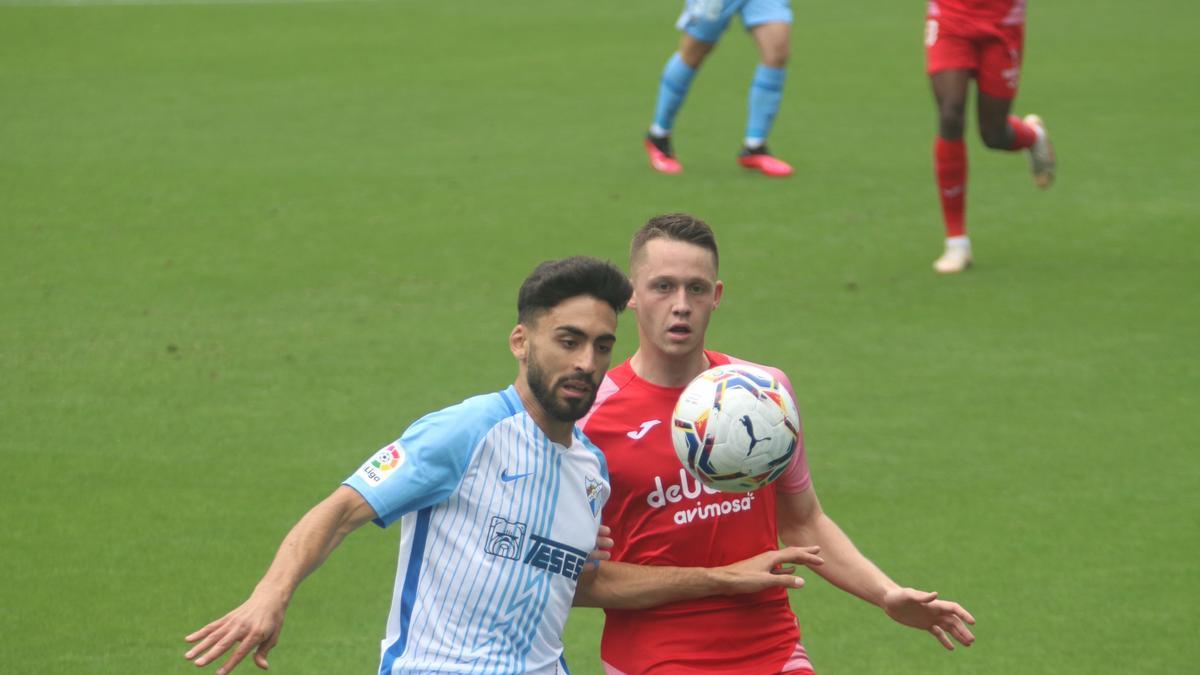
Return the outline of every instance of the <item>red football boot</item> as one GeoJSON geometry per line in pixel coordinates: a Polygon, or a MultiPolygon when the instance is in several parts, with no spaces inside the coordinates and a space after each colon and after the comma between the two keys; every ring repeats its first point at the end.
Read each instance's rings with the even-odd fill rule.
{"type": "Polygon", "coordinates": [[[671,147],[669,136],[657,137],[647,133],[644,143],[651,167],[658,172],[666,174],[678,174],[682,172],[683,168],[680,162],[674,157],[671,147]]]}
{"type": "Polygon", "coordinates": [[[775,177],[785,177],[793,174],[793,167],[784,161],[772,156],[765,145],[752,149],[744,146],[738,156],[738,163],[745,168],[761,171],[765,175],[775,177]]]}

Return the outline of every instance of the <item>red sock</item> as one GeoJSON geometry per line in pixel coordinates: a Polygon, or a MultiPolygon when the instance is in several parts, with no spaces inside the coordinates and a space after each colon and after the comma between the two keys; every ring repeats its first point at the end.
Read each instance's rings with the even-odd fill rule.
{"type": "Polygon", "coordinates": [[[1037,139],[1037,133],[1034,127],[1024,122],[1019,118],[1011,114],[1007,119],[1009,127],[1013,130],[1013,147],[1009,150],[1018,150],[1027,148],[1033,145],[1037,139]]]}
{"type": "Polygon", "coordinates": [[[965,235],[965,193],[967,173],[967,161],[965,145],[962,139],[951,141],[938,136],[935,143],[935,172],[947,238],[965,235]]]}

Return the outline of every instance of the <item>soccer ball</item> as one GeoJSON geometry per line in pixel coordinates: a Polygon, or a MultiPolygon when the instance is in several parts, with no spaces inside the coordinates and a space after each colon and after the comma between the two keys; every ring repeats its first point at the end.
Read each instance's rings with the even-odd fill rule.
{"type": "Polygon", "coordinates": [[[782,382],[763,369],[743,364],[714,367],[698,375],[683,391],[674,410],[672,422],[672,441],[678,457],[685,468],[705,485],[726,492],[747,492],[763,487],[778,478],[787,468],[795,452],[799,437],[799,418],[794,401],[782,382]]]}

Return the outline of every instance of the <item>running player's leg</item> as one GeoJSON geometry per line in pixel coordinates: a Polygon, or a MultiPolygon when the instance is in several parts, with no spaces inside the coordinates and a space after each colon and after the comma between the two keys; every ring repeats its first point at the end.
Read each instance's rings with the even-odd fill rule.
{"type": "Polygon", "coordinates": [[[934,269],[940,273],[960,273],[972,263],[970,243],[966,233],[965,214],[967,170],[967,158],[963,135],[968,82],[978,67],[978,53],[969,33],[961,26],[944,26],[938,18],[929,15],[926,22],[925,42],[927,66],[937,110],[938,129],[934,145],[934,167],[946,238],[944,252],[934,263],[934,269]]]}
{"type": "Polygon", "coordinates": [[[991,149],[1014,151],[1025,149],[1033,145],[1037,135],[1035,129],[1010,113],[1013,99],[986,94],[981,88],[977,95],[979,132],[984,145],[991,149]]]}
{"type": "Polygon", "coordinates": [[[1037,135],[1035,130],[1010,113],[1013,100],[1017,93],[1021,63],[1020,63],[1023,39],[1019,26],[1015,32],[998,29],[995,37],[982,43],[980,47],[980,60],[977,78],[978,84],[978,111],[979,131],[984,144],[991,149],[1014,151],[1024,149],[1033,145],[1037,135]]]}
{"type": "Polygon", "coordinates": [[[710,53],[731,18],[733,0],[688,0],[676,26],[683,31],[678,51],[671,56],[663,70],[656,103],[654,119],[646,138],[645,145],[652,168],[664,173],[679,173],[683,168],[674,155],[671,143],[671,134],[676,116],[686,97],[696,73],[706,56],[710,53]]]}
{"type": "Polygon", "coordinates": [[[790,48],[790,31],[793,18],[789,0],[748,0],[742,10],[743,22],[756,44],[760,57],[753,76],[748,98],[748,118],[743,148],[739,155],[739,163],[748,168],[757,169],[770,176],[788,176],[794,171],[790,165],[770,155],[766,147],[766,141],[780,107],[790,48]]]}
{"type": "Polygon", "coordinates": [[[1055,167],[1053,151],[1040,116],[1030,115],[1023,119],[1011,114],[1012,102],[1017,93],[1023,46],[1023,26],[998,27],[996,40],[990,40],[982,47],[979,74],[978,112],[981,138],[989,148],[1011,151],[1028,149],[1035,182],[1039,187],[1048,187],[1053,180],[1055,167]]]}
{"type": "Polygon", "coordinates": [[[938,130],[934,146],[934,167],[946,238],[944,253],[934,263],[935,270],[941,273],[954,273],[964,271],[971,263],[970,243],[966,233],[965,204],[967,177],[967,156],[963,136],[967,90],[971,72],[962,67],[934,72],[930,77],[938,115],[938,130]]]}

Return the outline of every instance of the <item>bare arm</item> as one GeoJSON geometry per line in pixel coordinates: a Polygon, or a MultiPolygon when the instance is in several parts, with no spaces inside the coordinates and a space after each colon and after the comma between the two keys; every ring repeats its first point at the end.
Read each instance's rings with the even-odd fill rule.
{"type": "Polygon", "coordinates": [[[235,643],[240,643],[228,660],[216,672],[223,675],[233,669],[251,650],[255,650],[254,661],[259,668],[268,669],[267,654],[278,640],[287,607],[296,589],[304,578],[317,569],[348,534],[375,517],[375,512],[358,492],[349,487],[341,486],[302,517],[283,540],[268,570],[245,602],[224,616],[186,637],[187,642],[195,643],[184,655],[198,666],[208,665],[232,648],[235,643]]]}
{"type": "Polygon", "coordinates": [[[652,566],[615,562],[604,562],[590,566],[579,576],[574,602],[576,606],[598,607],[618,609],[642,609],[667,603],[716,595],[751,593],[774,587],[797,588],[803,586],[803,579],[792,575],[792,568],[783,565],[820,565],[819,548],[811,546],[805,548],[791,547],[775,551],[769,551],[731,565],[715,568],[652,566]]]}
{"type": "Polygon", "coordinates": [[[825,579],[839,588],[881,607],[886,592],[900,587],[862,554],[834,521],[823,512],[814,490],[810,488],[798,493],[777,493],[778,528],[781,541],[786,545],[797,545],[802,542],[821,546],[826,563],[818,572],[825,579]]]}
{"type": "Polygon", "coordinates": [[[937,599],[937,594],[900,586],[861,553],[836,523],[823,512],[812,487],[798,493],[777,493],[778,526],[780,537],[785,545],[818,545],[826,564],[813,569],[832,584],[879,607],[899,623],[931,632],[947,650],[954,647],[946,633],[968,647],[975,639],[966,624],[974,624],[974,617],[957,603],[937,599]]]}

